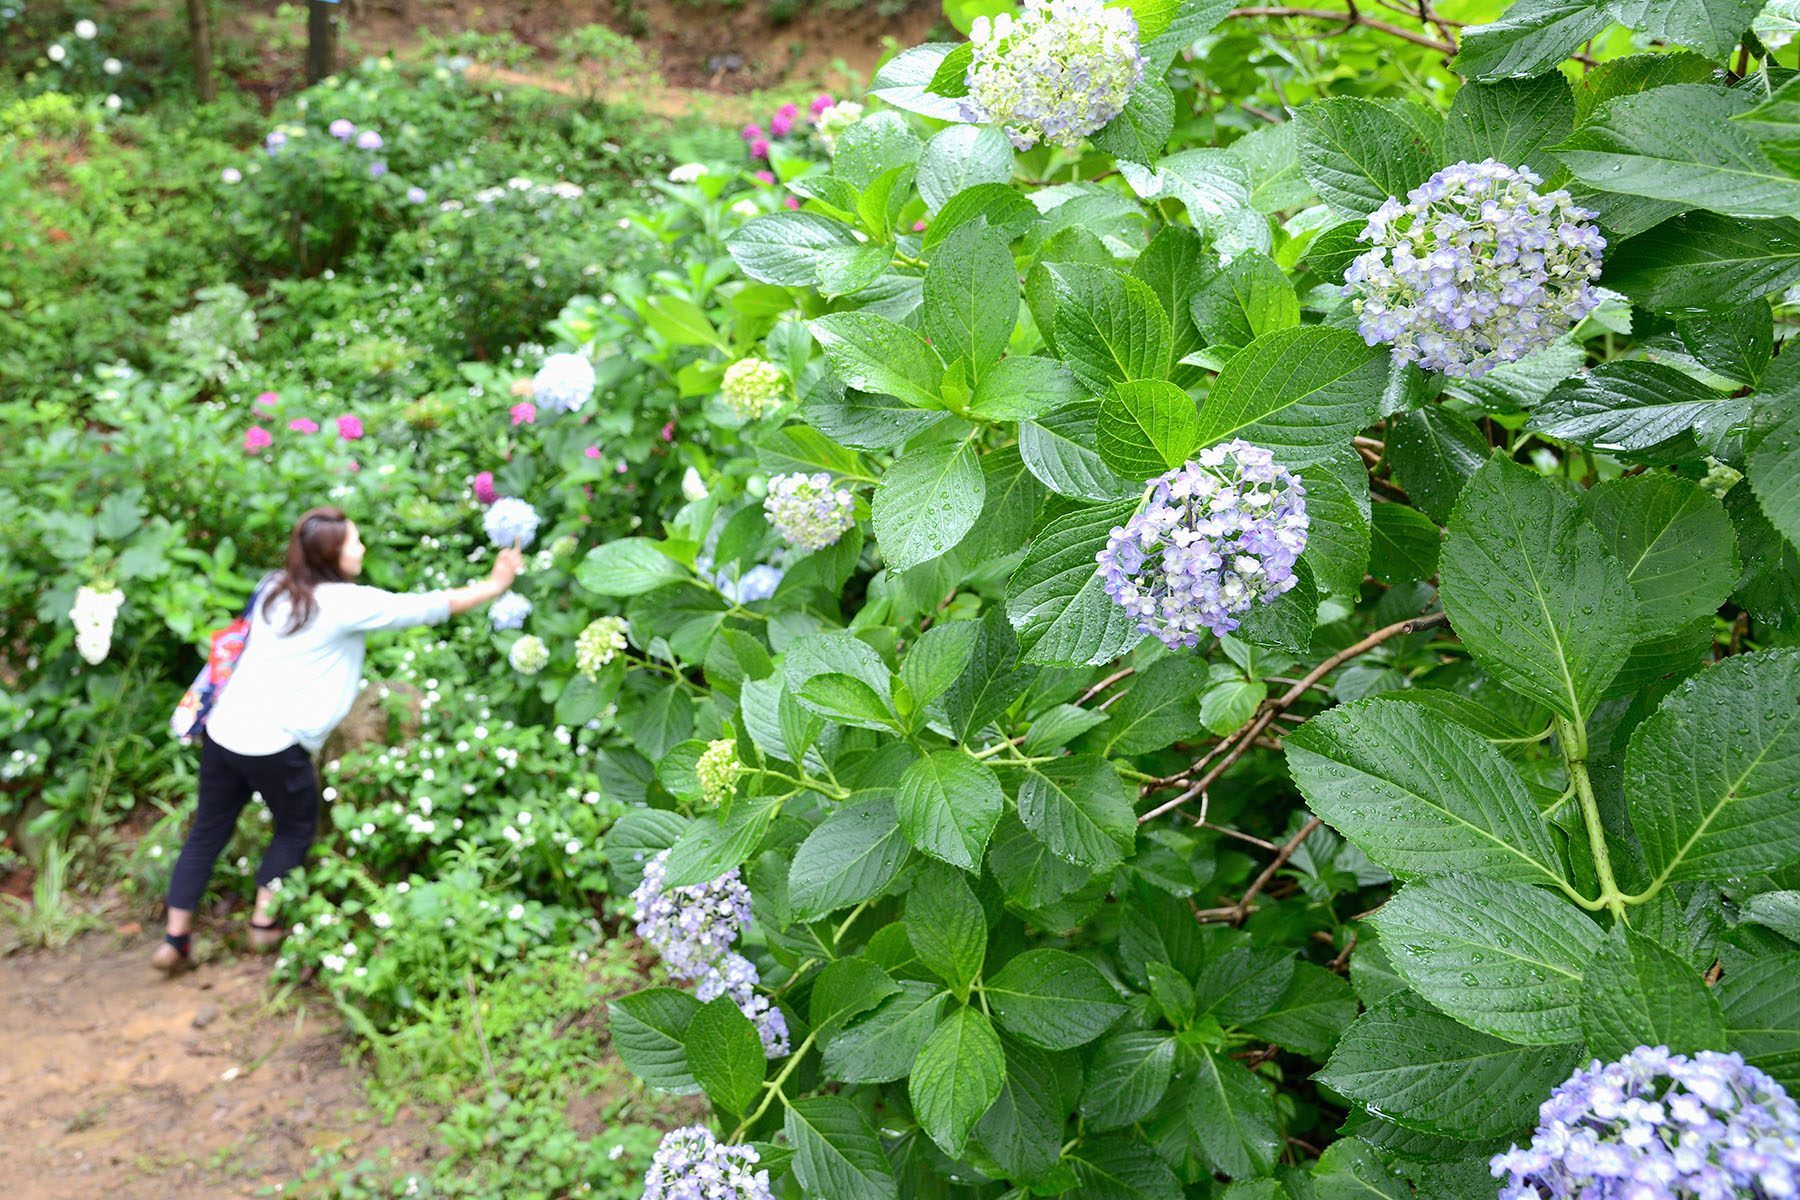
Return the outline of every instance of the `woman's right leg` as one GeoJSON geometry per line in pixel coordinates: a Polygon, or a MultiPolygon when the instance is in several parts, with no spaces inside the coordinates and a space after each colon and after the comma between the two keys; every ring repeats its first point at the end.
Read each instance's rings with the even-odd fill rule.
{"type": "Polygon", "coordinates": [[[228,752],[208,740],[203,740],[196,811],[192,826],[173,869],[167,897],[167,932],[174,937],[184,937],[191,929],[194,915],[218,858],[232,836],[240,814],[251,793],[251,786],[228,752]]]}

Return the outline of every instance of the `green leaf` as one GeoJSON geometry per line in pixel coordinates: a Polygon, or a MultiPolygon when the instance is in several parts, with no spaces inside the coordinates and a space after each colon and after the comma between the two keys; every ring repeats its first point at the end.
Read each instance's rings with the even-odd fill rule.
{"type": "Polygon", "coordinates": [[[1289,769],[1310,808],[1380,864],[1405,877],[1473,871],[1494,879],[1555,884],[1563,878],[1562,863],[1550,830],[1514,769],[1484,738],[1419,705],[1378,698],[1330,709],[1292,732],[1284,741],[1289,769]]]}
{"type": "Polygon", "coordinates": [[[1567,78],[1555,71],[1534,78],[1465,84],[1457,90],[1445,123],[1446,159],[1478,162],[1491,158],[1504,163],[1529,167],[1548,180],[1558,175],[1560,164],[1545,149],[1566,138],[1575,130],[1575,102],[1567,78]]]}
{"type": "MultiPolygon", "coordinates": [[[[769,474],[788,472],[816,473],[821,471],[836,476],[865,474],[869,468],[862,456],[838,446],[820,433],[803,425],[789,425],[762,437],[756,444],[757,464],[769,474]]],[[[905,410],[909,414],[917,414],[917,410],[905,410]]]]}
{"type": "Polygon", "coordinates": [[[1026,661],[1071,666],[1097,665],[1109,662],[1135,645],[1145,636],[1127,614],[1107,596],[1094,559],[1113,527],[1124,524],[1137,504],[1134,499],[1113,504],[1079,508],[1052,519],[1035,535],[1024,560],[1008,582],[1006,608],[1026,661]]]}
{"type": "Polygon", "coordinates": [[[946,692],[963,672],[971,658],[980,624],[968,621],[956,621],[932,626],[910,647],[900,669],[899,678],[906,686],[915,706],[925,706],[946,692]]]}
{"type": "Polygon", "coordinates": [[[1670,84],[1705,81],[1712,75],[1712,66],[1701,55],[1679,52],[1635,54],[1607,60],[1584,72],[1573,81],[1577,125],[1583,122],[1602,104],[1616,96],[1639,93],[1670,84]]]}
{"type": "Polygon", "coordinates": [[[1527,428],[1606,452],[1642,453],[1692,430],[1696,424],[1727,410],[1722,395],[1666,364],[1641,360],[1622,360],[1603,364],[1586,375],[1559,383],[1534,412],[1527,428]]]}
{"type": "Polygon", "coordinates": [[[1777,532],[1764,515],[1749,481],[1739,481],[1726,495],[1725,504],[1736,531],[1744,569],[1733,595],[1757,623],[1784,630],[1800,625],[1800,548],[1777,532]]]}
{"type": "Polygon", "coordinates": [[[1066,365],[1055,359],[1031,356],[1012,356],[995,363],[980,375],[969,401],[969,412],[995,420],[1027,420],[1081,399],[1084,394],[1066,365]]]}
{"type": "Polygon", "coordinates": [[[1209,445],[1237,437],[1274,449],[1284,460],[1301,467],[1328,455],[1373,421],[1387,380],[1389,355],[1385,348],[1370,348],[1353,331],[1305,325],[1259,336],[1225,364],[1200,411],[1199,445],[1209,445]]]}
{"type": "Polygon", "coordinates": [[[923,235],[922,242],[924,250],[930,250],[962,224],[980,217],[1010,242],[1038,224],[1043,217],[1027,197],[1008,183],[985,183],[976,185],[957,194],[942,207],[923,235]]]}
{"type": "Polygon", "coordinates": [[[665,987],[648,989],[615,999],[610,1004],[609,1035],[613,1046],[630,1071],[658,1090],[680,1093],[699,1091],[699,1085],[689,1067],[685,1041],[690,1024],[702,1006],[692,994],[665,987]]]}
{"type": "Polygon", "coordinates": [[[1732,308],[1800,281],[1800,221],[1746,221],[1708,212],[1692,212],[1673,218],[1608,250],[1602,282],[1647,308],[1662,310],[1732,308]]]}
{"type": "Polygon", "coordinates": [[[1069,1049],[1094,1040],[1109,1028],[1128,1010],[1099,970],[1082,958],[1061,950],[1034,949],[1018,954],[982,988],[999,1022],[1009,1034],[1030,1045],[1049,1050],[1069,1049]]]}
{"type": "Polygon", "coordinates": [[[923,325],[934,349],[946,361],[967,358],[972,378],[977,380],[1004,353],[1016,321],[1019,304],[1019,279],[1006,243],[981,220],[963,225],[943,240],[935,250],[923,284],[923,325]]]}
{"type": "Polygon", "coordinates": [[[1327,1055],[1357,1014],[1359,1003],[1350,985],[1344,978],[1312,963],[1298,962],[1285,990],[1264,1013],[1242,1023],[1246,1032],[1293,1052],[1321,1059],[1327,1055]]]}
{"type": "Polygon", "coordinates": [[[729,995],[721,995],[701,1007],[689,1022],[684,1040],[693,1074],[708,1097],[724,1111],[741,1116],[760,1095],[766,1068],[763,1044],[755,1026],[729,995]]]}
{"type": "Polygon", "coordinates": [[[1644,35],[1699,51],[1712,60],[1724,63],[1764,6],[1764,0],[1613,0],[1613,17],[1620,23],[1644,35]]]}
{"type": "Polygon", "coordinates": [[[1036,478],[1058,495],[1099,502],[1117,500],[1139,489],[1120,480],[1093,449],[1099,406],[1095,401],[1069,405],[1035,420],[1021,420],[1019,427],[1019,449],[1026,466],[1036,478]]]}
{"type": "Polygon", "coordinates": [[[969,626],[972,639],[963,667],[945,694],[943,708],[958,739],[967,743],[991,722],[1002,716],[1037,673],[1036,668],[1017,666],[1018,641],[1002,609],[990,608],[978,622],[960,622],[969,626]]]}
{"type": "Polygon", "coordinates": [[[1185,390],[1166,380],[1137,380],[1113,384],[1102,401],[1096,425],[1097,448],[1103,463],[1125,479],[1149,479],[1185,463],[1196,446],[1200,422],[1195,401],[1185,390]]]}
{"type": "Polygon", "coordinates": [[[1447,521],[1465,482],[1486,462],[1492,451],[1486,438],[1471,420],[1444,407],[1430,406],[1389,418],[1386,439],[1387,455],[1396,479],[1404,488],[1413,505],[1439,523],[1447,521]]]}
{"type": "Polygon", "coordinates": [[[795,1151],[792,1161],[794,1173],[809,1194],[840,1200],[897,1200],[897,1186],[876,1133],[861,1111],[840,1097],[821,1095],[788,1102],[783,1130],[795,1151]]]}
{"type": "Polygon", "coordinates": [[[1436,165],[1435,150],[1403,116],[1374,101],[1351,97],[1335,97],[1306,104],[1295,114],[1300,123],[1300,166],[1305,179],[1325,202],[1343,216],[1361,216],[1372,212],[1390,197],[1402,197],[1429,178],[1436,165]]]}
{"type": "Polygon", "coordinates": [[[1720,1004],[1696,970],[1663,946],[1618,924],[1610,931],[1586,968],[1584,993],[1580,1005],[1581,1030],[1589,1050],[1604,1061],[1618,1059],[1640,1046],[1665,1046],[1677,1054],[1726,1050],[1726,1030],[1720,1004]]]}
{"type": "Polygon", "coordinates": [[[915,164],[921,156],[923,145],[900,114],[891,112],[874,112],[858,120],[840,136],[831,163],[832,173],[864,191],[895,166],[915,164]]]}
{"type": "Polygon", "coordinates": [[[1147,77],[1133,89],[1123,112],[1089,138],[1096,149],[1120,159],[1149,166],[1162,156],[1174,127],[1175,103],[1173,92],[1161,78],[1147,77]]]}
{"type": "Polygon", "coordinates": [[[1468,1028],[1446,1015],[1416,1008],[1402,994],[1372,1006],[1349,1029],[1324,1068],[1315,1076],[1321,1083],[1393,1123],[1419,1132],[1468,1139],[1514,1136],[1533,1125],[1541,1101],[1587,1057],[1581,1046],[1519,1046],[1468,1028]]]}
{"type": "Polygon", "coordinates": [[[761,798],[735,803],[724,820],[711,817],[694,820],[671,849],[666,868],[667,887],[685,887],[707,883],[742,863],[754,852],[781,807],[779,799],[761,798]]]}
{"type": "Polygon", "coordinates": [[[1728,1048],[1744,1055],[1746,1060],[1772,1075],[1791,1092],[1800,1086],[1800,954],[1787,952],[1735,966],[1723,976],[1714,992],[1723,1011],[1728,1048]]]}
{"type": "Polygon", "coordinates": [[[1578,179],[1597,188],[1676,202],[1745,218],[1800,216],[1800,183],[1770,162],[1747,132],[1729,120],[1751,107],[1750,98],[1726,88],[1697,83],[1672,85],[1607,101],[1569,139],[1552,149],[1578,179]]]}
{"type": "Polygon", "coordinates": [[[979,871],[988,840],[1004,806],[1004,794],[992,769],[959,750],[938,750],[912,763],[901,780],[895,805],[902,830],[914,846],[932,856],[968,871],[979,871]]]}
{"type": "Polygon", "coordinates": [[[1204,281],[1217,272],[1216,259],[1196,230],[1180,225],[1164,225],[1132,264],[1131,273],[1148,284],[1172,322],[1171,380],[1186,386],[1198,378],[1198,368],[1180,365],[1180,360],[1200,347],[1202,339],[1194,324],[1190,300],[1204,281]]]}
{"type": "Polygon", "coordinates": [[[814,1031],[827,1043],[840,1026],[899,992],[901,988],[878,966],[865,957],[835,959],[826,965],[813,980],[810,998],[809,1018],[814,1031]]]}
{"type": "Polygon", "coordinates": [[[1214,1016],[1222,1025],[1230,1026],[1264,1013],[1287,988],[1295,972],[1296,960],[1290,951],[1277,947],[1256,947],[1240,945],[1209,960],[1194,984],[1196,1003],[1201,1014],[1214,1016]]]}
{"type": "Polygon", "coordinates": [[[1622,564],[1614,558],[1567,489],[1497,456],[1471,478],[1456,505],[1440,564],[1441,600],[1454,628],[1479,665],[1507,685],[1573,721],[1584,721],[1631,649],[1634,638],[1636,602],[1622,564]]]}
{"type": "Polygon", "coordinates": [[[820,267],[830,251],[858,246],[848,225],[816,213],[790,211],[754,217],[729,235],[725,244],[733,259],[748,276],[761,282],[807,288],[817,282],[820,267]]]}
{"type": "Polygon", "coordinates": [[[673,746],[686,739],[692,730],[693,704],[684,690],[676,682],[665,685],[649,683],[647,676],[633,676],[633,683],[644,679],[644,686],[633,689],[628,688],[618,721],[638,750],[653,759],[661,757],[673,746]]]}
{"type": "Polygon", "coordinates": [[[1300,324],[1299,302],[1292,284],[1278,265],[1261,251],[1251,250],[1239,255],[1192,294],[1190,307],[1194,323],[1208,345],[1240,348],[1261,335],[1300,324]]]}
{"type": "Polygon", "coordinates": [[[887,997],[869,1015],[831,1039],[824,1047],[821,1069],[825,1077],[851,1083],[886,1083],[905,1077],[912,1068],[918,1054],[938,1022],[938,1017],[947,996],[936,984],[914,980],[900,981],[898,993],[887,997]]]}
{"type": "Polygon", "coordinates": [[[1188,655],[1172,654],[1161,658],[1134,675],[1123,697],[1109,709],[1110,718],[1104,752],[1109,755],[1141,754],[1163,749],[1171,743],[1190,739],[1202,728],[1195,698],[1209,677],[1204,663],[1188,655]]]}
{"type": "Polygon", "coordinates": [[[1201,1050],[1189,1093],[1188,1112],[1191,1129],[1203,1160],[1214,1171],[1235,1179],[1252,1179],[1271,1171],[1284,1143],[1274,1101],[1266,1085],[1241,1064],[1208,1050],[1201,1050]]]}
{"type": "Polygon", "coordinates": [[[1683,345],[1707,369],[1735,383],[1755,387],[1770,364],[1773,351],[1773,317],[1771,307],[1765,299],[1758,299],[1728,311],[1685,314],[1677,318],[1677,329],[1683,345]]]}
{"type": "Polygon", "coordinates": [[[705,311],[691,301],[675,295],[658,295],[646,301],[645,315],[648,325],[674,345],[704,345],[723,350],[727,348],[705,311]]]}
{"type": "Polygon", "coordinates": [[[1392,584],[1428,579],[1438,571],[1442,537],[1440,530],[1431,518],[1407,506],[1390,502],[1373,505],[1371,515],[1370,573],[1380,582],[1392,584]]]}
{"type": "Polygon", "coordinates": [[[582,587],[598,595],[623,596],[638,595],[690,577],[687,569],[663,553],[658,542],[645,538],[626,538],[596,546],[589,550],[576,570],[576,578],[582,587]]]}
{"type": "Polygon", "coordinates": [[[1609,549],[1624,566],[1637,600],[1639,633],[1669,632],[1698,618],[1712,616],[1726,600],[1740,574],[1735,535],[1721,501],[1693,482],[1664,473],[1650,473],[1599,483],[1582,497],[1585,511],[1609,549]]]}
{"type": "Polygon", "coordinates": [[[1318,588],[1331,594],[1355,598],[1359,593],[1369,562],[1370,546],[1370,513],[1369,476],[1363,460],[1350,447],[1344,446],[1303,473],[1302,479],[1306,492],[1306,505],[1311,524],[1304,556],[1313,571],[1318,588]]]}
{"type": "Polygon", "coordinates": [[[891,394],[919,408],[932,409],[944,407],[938,393],[944,369],[937,353],[918,333],[882,316],[867,311],[830,314],[806,323],[838,376],[848,385],[864,391],[891,394]]]}
{"type": "Polygon", "coordinates": [[[953,196],[979,184],[1009,184],[1013,174],[1014,152],[1006,136],[994,125],[959,125],[941,131],[927,142],[918,165],[917,186],[930,211],[940,210],[953,196]]]}
{"type": "Polygon", "coordinates": [[[973,43],[959,44],[942,58],[932,75],[926,89],[933,94],[953,98],[967,96],[966,74],[973,64],[973,43]]]}
{"type": "Polygon", "coordinates": [[[1581,1012],[1583,968],[1601,941],[1601,929],[1572,902],[1522,883],[1467,875],[1432,878],[1407,886],[1373,918],[1396,972],[1425,999],[1468,1026],[1512,1042],[1535,1045],[1577,1042],[1582,1034],[1581,1012]]]}
{"type": "Polygon", "coordinates": [[[1234,636],[1241,641],[1297,655],[1307,655],[1315,628],[1318,605],[1318,588],[1307,559],[1303,556],[1295,565],[1295,584],[1290,590],[1270,600],[1253,604],[1242,616],[1234,636]]]}
{"type": "Polygon", "coordinates": [[[960,1157],[973,1126],[999,1096],[1006,1071],[1000,1040],[986,1016],[974,1008],[960,1007],[939,1025],[918,1055],[909,1079],[909,1093],[918,1123],[944,1153],[954,1158],[960,1157]]]}
{"type": "Polygon", "coordinates": [[[1625,790],[1630,814],[1656,885],[1672,879],[1735,878],[1787,864],[1800,854],[1800,809],[1793,804],[1800,777],[1800,652],[1787,648],[1733,656],[1685,681],[1633,733],[1625,761],[1625,790]]]}
{"type": "Polygon", "coordinates": [[[1081,1112],[1086,1130],[1103,1131],[1132,1125],[1153,1110],[1166,1092],[1173,1071],[1175,1040],[1165,1031],[1136,1031],[1113,1034],[1096,1045],[1081,1102],[1081,1112]]]}
{"type": "Polygon", "coordinates": [[[1171,322],[1150,287],[1140,280],[1109,269],[1070,263],[1053,263],[1049,267],[1058,298],[1053,330],[1060,356],[1092,396],[1104,393],[1111,382],[1163,378],[1168,374],[1171,322]]]}
{"type": "Polygon", "coordinates": [[[1098,871],[1115,865],[1135,847],[1136,823],[1133,808],[1136,791],[1120,777],[1109,760],[1094,755],[1075,755],[1029,766],[1018,790],[1019,819],[1054,852],[1070,862],[1098,871]]]}
{"type": "Polygon", "coordinates": [[[1068,1089],[1070,1072],[1058,1069],[1064,1064],[1038,1051],[1015,1043],[1004,1045],[1006,1068],[999,1096],[975,1126],[974,1134],[992,1158],[1016,1180],[1035,1180],[1057,1166],[1068,1110],[1060,1098],[1068,1089]]]}
{"type": "Polygon", "coordinates": [[[1220,737],[1226,737],[1244,726],[1254,715],[1268,695],[1268,685],[1259,680],[1253,681],[1238,679],[1221,682],[1207,690],[1201,698],[1199,708],[1200,719],[1206,729],[1220,737]]]}
{"type": "Polygon", "coordinates": [[[796,920],[809,921],[880,895],[899,873],[910,855],[907,839],[900,828],[893,799],[879,798],[848,805],[835,812],[811,832],[795,854],[788,881],[789,898],[796,920]]]}
{"type": "Polygon", "coordinates": [[[1766,435],[1748,459],[1748,478],[1765,518],[1791,543],[1800,545],[1800,414],[1796,416],[1766,435]]]}
{"type": "Polygon", "coordinates": [[[985,479],[977,452],[969,441],[929,443],[907,452],[884,473],[872,504],[872,523],[884,559],[892,570],[904,570],[935,558],[954,547],[967,534],[980,513],[985,495],[985,479]]]}
{"type": "Polygon", "coordinates": [[[791,694],[806,708],[838,723],[877,730],[898,728],[897,719],[879,693],[868,684],[851,675],[827,672],[810,677],[791,694]]]}
{"type": "Polygon", "coordinates": [[[1488,24],[1471,26],[1462,30],[1460,51],[1452,65],[1463,76],[1478,80],[1521,78],[1538,75],[1560,64],[1578,45],[1604,31],[1613,21],[1608,0],[1519,0],[1508,8],[1500,20],[1488,24]]]}
{"type": "Polygon", "coordinates": [[[966,996],[969,986],[980,976],[987,949],[987,921],[984,911],[961,872],[933,864],[914,877],[909,893],[904,927],[920,964],[946,982],[959,997],[966,996]]]}
{"type": "Polygon", "coordinates": [[[1065,1158],[1074,1171],[1078,1186],[1059,1194],[1066,1200],[1183,1200],[1184,1194],[1180,1181],[1171,1169],[1141,1137],[1124,1134],[1083,1141],[1069,1152],[1065,1158]]]}

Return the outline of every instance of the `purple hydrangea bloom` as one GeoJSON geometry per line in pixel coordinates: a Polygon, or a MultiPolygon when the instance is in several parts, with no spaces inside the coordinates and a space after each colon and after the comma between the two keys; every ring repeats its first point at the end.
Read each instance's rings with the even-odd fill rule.
{"type": "Polygon", "coordinates": [[[356,127],[353,122],[345,118],[339,118],[332,121],[328,127],[328,132],[334,137],[347,142],[356,131],[356,127]]]}
{"type": "Polygon", "coordinates": [[[1574,205],[1567,190],[1537,193],[1541,178],[1526,168],[1515,169],[1490,158],[1480,163],[1463,162],[1443,169],[1409,193],[1405,205],[1391,197],[1371,215],[1359,239],[1373,244],[1346,269],[1343,293],[1351,298],[1366,343],[1392,342],[1395,358],[1458,377],[1478,378],[1498,364],[1515,361],[1552,342],[1600,304],[1592,282],[1599,277],[1606,241],[1592,223],[1595,213],[1574,205]]]}
{"type": "Polygon", "coordinates": [[[726,599],[736,604],[746,604],[769,599],[773,596],[784,575],[784,570],[766,564],[759,564],[743,574],[742,579],[735,579],[722,572],[715,578],[715,582],[726,599]]]}
{"type": "Polygon", "coordinates": [[[371,151],[381,148],[383,144],[383,140],[380,134],[374,130],[365,130],[356,137],[356,144],[358,148],[371,151]]]}
{"type": "Polygon", "coordinates": [[[1498,1200],[1728,1200],[1800,1196],[1800,1111],[1781,1085],[1738,1055],[1704,1051],[1689,1058],[1660,1047],[1639,1047],[1615,1063],[1593,1062],[1560,1086],[1540,1108],[1540,1121],[1528,1148],[1514,1147],[1491,1160],[1492,1175],[1505,1178],[1498,1200]]]}
{"type": "Polygon", "coordinates": [[[1295,586],[1294,564],[1306,545],[1309,522],[1300,478],[1274,463],[1270,450],[1237,440],[1201,451],[1197,459],[1150,481],[1145,502],[1124,527],[1115,527],[1097,557],[1107,594],[1139,622],[1140,627],[1172,648],[1191,648],[1199,644],[1201,629],[1220,635],[1238,628],[1238,616],[1257,602],[1268,603],[1295,586]]]}
{"type": "Polygon", "coordinates": [[[287,134],[280,130],[274,130],[267,134],[265,140],[265,146],[268,153],[273,155],[286,145],[288,138],[287,134]]]}
{"type": "Polygon", "coordinates": [[[771,478],[763,505],[766,518],[789,545],[806,550],[819,550],[835,544],[854,524],[854,498],[847,489],[832,489],[830,475],[822,472],[809,476],[799,473],[779,474],[771,478]]]}
{"type": "Polygon", "coordinates": [[[539,516],[528,502],[512,497],[502,497],[494,502],[487,510],[483,518],[484,529],[493,544],[504,548],[516,545],[521,548],[529,547],[534,539],[539,523],[539,516]]]}
{"type": "Polygon", "coordinates": [[[417,186],[407,188],[406,197],[411,204],[421,204],[425,202],[427,198],[426,192],[421,188],[417,186]]]}
{"type": "Polygon", "coordinates": [[[962,103],[963,119],[1001,125],[1019,151],[1027,149],[1041,140],[1072,148],[1120,114],[1145,73],[1136,20],[1128,8],[1106,6],[1102,0],[1026,0],[1023,16],[976,17],[970,35],[974,56],[966,75],[968,94],[962,103]]]}
{"type": "Polygon", "coordinates": [[[509,591],[494,601],[489,613],[491,626],[495,631],[521,628],[535,607],[528,598],[518,593],[509,591]]]}
{"type": "Polygon", "coordinates": [[[756,966],[731,948],[751,918],[751,897],[736,868],[705,884],[670,888],[665,885],[668,850],[663,850],[647,863],[642,880],[633,893],[638,935],[657,951],[672,976],[696,984],[696,996],[704,1002],[727,994],[756,1025],[768,1058],[789,1053],[788,1030],[784,1015],[754,990],[760,979],[756,966]]]}
{"type": "Polygon", "coordinates": [[[369,163],[368,168],[368,172],[371,178],[380,178],[386,174],[388,170],[388,165],[383,161],[377,160],[369,163]]]}
{"type": "Polygon", "coordinates": [[[596,382],[596,374],[593,362],[584,355],[572,353],[560,353],[548,356],[533,379],[533,397],[538,403],[566,412],[574,412],[585,406],[592,397],[596,382]]]}
{"type": "Polygon", "coordinates": [[[672,1131],[663,1137],[645,1176],[643,1200],[773,1200],[767,1171],[756,1169],[760,1153],[750,1145],[719,1143],[707,1127],[696,1125],[672,1131]]]}

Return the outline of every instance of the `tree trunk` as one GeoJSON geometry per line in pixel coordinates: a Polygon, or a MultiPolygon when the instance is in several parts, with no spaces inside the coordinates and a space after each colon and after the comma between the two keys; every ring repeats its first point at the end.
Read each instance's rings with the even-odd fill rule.
{"type": "Polygon", "coordinates": [[[317,84],[336,71],[338,5],[328,0],[308,0],[308,44],[306,62],[306,80],[309,85],[317,84]]]}
{"type": "Polygon", "coordinates": [[[187,12],[193,65],[199,99],[204,103],[213,103],[217,98],[217,88],[213,73],[213,60],[209,0],[187,0],[187,12]]]}

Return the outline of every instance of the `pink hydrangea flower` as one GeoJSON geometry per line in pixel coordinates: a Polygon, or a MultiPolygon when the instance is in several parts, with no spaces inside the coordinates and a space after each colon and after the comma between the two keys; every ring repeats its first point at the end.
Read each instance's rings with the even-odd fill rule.
{"type": "Polygon", "coordinates": [[[617,464],[616,471],[617,474],[624,474],[628,470],[628,466],[626,462],[622,461],[617,464]]]}
{"type": "Polygon", "coordinates": [[[490,505],[498,498],[494,486],[494,477],[492,472],[485,471],[476,475],[472,483],[473,494],[477,501],[484,505],[490,505]]]}
{"type": "Polygon", "coordinates": [[[918,220],[913,224],[912,229],[915,232],[923,232],[927,227],[927,223],[922,220],[918,220]]]}
{"type": "Polygon", "coordinates": [[[270,446],[273,440],[269,431],[259,426],[252,426],[244,433],[243,446],[246,453],[256,453],[270,446]]]}
{"type": "Polygon", "coordinates": [[[601,452],[598,446],[588,446],[584,452],[585,456],[590,459],[599,459],[601,456],[601,452]]]}
{"type": "Polygon", "coordinates": [[[783,202],[785,207],[792,210],[797,210],[802,207],[802,203],[798,196],[789,195],[785,197],[783,202]]]}
{"type": "Polygon", "coordinates": [[[745,126],[741,131],[741,136],[744,141],[753,141],[763,136],[763,131],[759,125],[753,123],[745,126]]]}
{"type": "Polygon", "coordinates": [[[771,134],[776,137],[786,137],[791,131],[794,121],[799,113],[796,105],[789,103],[780,107],[771,119],[770,130],[771,134]]]}
{"type": "Polygon", "coordinates": [[[818,116],[834,104],[833,98],[828,94],[821,94],[811,103],[810,110],[814,117],[818,116]]]}
{"type": "Polygon", "coordinates": [[[339,434],[343,439],[353,441],[362,439],[365,433],[363,424],[356,415],[347,414],[338,417],[335,422],[339,434]]]}
{"type": "Polygon", "coordinates": [[[676,422],[672,419],[662,427],[661,433],[662,439],[666,442],[673,442],[676,428],[676,422]]]}
{"type": "Polygon", "coordinates": [[[522,424],[533,424],[535,420],[536,406],[528,401],[522,401],[509,409],[511,423],[515,427],[522,424]]]}
{"type": "Polygon", "coordinates": [[[290,421],[287,427],[291,431],[307,434],[316,433],[320,428],[317,422],[305,417],[299,417],[290,421]]]}
{"type": "Polygon", "coordinates": [[[253,406],[265,410],[272,409],[279,399],[278,392],[268,391],[258,395],[253,402],[253,406]]]}
{"type": "Polygon", "coordinates": [[[767,170],[758,170],[753,173],[753,177],[759,182],[765,185],[772,186],[775,182],[775,177],[773,173],[767,170]]]}
{"type": "Polygon", "coordinates": [[[347,467],[350,472],[355,473],[360,472],[360,464],[355,460],[351,460],[347,463],[347,467]]]}
{"type": "Polygon", "coordinates": [[[769,152],[770,144],[767,139],[759,138],[753,140],[750,145],[750,151],[754,159],[766,159],[769,152]]]}

